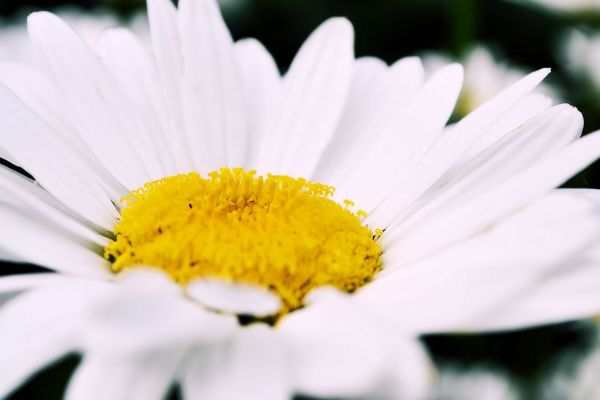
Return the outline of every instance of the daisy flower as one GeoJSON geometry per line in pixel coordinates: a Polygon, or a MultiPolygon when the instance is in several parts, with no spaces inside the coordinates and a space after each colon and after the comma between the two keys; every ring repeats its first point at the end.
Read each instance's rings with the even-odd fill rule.
{"type": "Polygon", "coordinates": [[[553,189],[600,155],[600,133],[580,138],[583,118],[570,105],[535,107],[522,102],[549,72],[543,69],[526,76],[453,126],[445,127],[461,90],[462,67],[450,64],[425,80],[421,61],[411,56],[388,66],[376,58],[354,58],[352,26],[343,18],[328,19],[309,36],[283,77],[266,49],[256,39],[233,41],[213,0],[181,0],[177,9],[167,0],[148,1],[153,53],[147,54],[137,38],[125,28],[104,31],[94,51],[58,17],[48,13],[33,13],[28,19],[29,38],[45,65],[39,70],[7,63],[0,66],[0,145],[12,162],[32,174],[34,181],[1,168],[0,249],[3,259],[44,265],[50,273],[14,275],[0,279],[0,394],[7,394],[38,369],[69,352],[84,355],[67,388],[67,399],[160,399],[174,384],[186,399],[286,399],[297,393],[317,397],[355,397],[423,399],[429,389],[432,368],[417,338],[422,333],[505,329],[586,316],[600,310],[600,300],[572,290],[564,281],[595,287],[598,255],[586,253],[600,231],[599,199],[597,192],[553,189]]]}
{"type": "MultiPolygon", "coordinates": [[[[527,75],[524,70],[505,61],[498,61],[487,47],[481,45],[473,48],[459,62],[464,66],[464,81],[463,88],[458,100],[456,112],[459,116],[465,116],[489,100],[510,85],[527,75]]],[[[531,95],[529,101],[539,105],[540,110],[552,104],[559,98],[554,88],[542,82],[536,89],[536,94],[531,95]],[[546,96],[545,101],[541,96],[546,96]]],[[[443,67],[451,63],[450,57],[440,53],[426,53],[423,58],[425,69],[429,75],[443,67]]],[[[529,109],[529,105],[523,107],[529,109]]]]}

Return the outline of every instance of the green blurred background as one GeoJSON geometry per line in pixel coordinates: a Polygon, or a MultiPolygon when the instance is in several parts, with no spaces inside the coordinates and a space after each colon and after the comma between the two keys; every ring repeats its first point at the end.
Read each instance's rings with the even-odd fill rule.
{"type": "MultiPolygon", "coordinates": [[[[578,107],[585,116],[585,133],[600,129],[600,105],[598,91],[579,77],[569,72],[561,60],[560,49],[563,36],[573,28],[594,31],[600,28],[600,14],[576,12],[572,13],[556,12],[516,1],[492,0],[251,0],[223,0],[222,5],[225,18],[235,38],[253,36],[262,41],[273,54],[283,72],[303,40],[323,19],[338,15],[346,16],[353,22],[356,32],[356,52],[358,56],[371,55],[392,62],[407,55],[422,54],[426,51],[440,51],[460,60],[476,44],[485,44],[501,60],[517,64],[526,71],[550,66],[554,69],[548,81],[560,91],[561,99],[578,107]]],[[[482,335],[432,336],[423,339],[437,364],[470,368],[474,366],[493,366],[505,371],[518,382],[524,399],[542,399],[540,391],[557,362],[569,356],[585,353],[591,345],[595,326],[586,322],[572,322],[554,326],[542,327],[515,332],[482,335]]],[[[0,19],[5,23],[22,23],[28,12],[41,9],[52,10],[66,6],[72,6],[90,13],[116,13],[125,24],[145,7],[144,0],[0,0],[0,19]]],[[[70,372],[79,360],[73,356],[40,373],[14,395],[12,399],[59,399],[70,372]]],[[[595,165],[571,180],[567,186],[600,188],[600,165],[595,165]]],[[[35,266],[6,265],[1,266],[1,274],[40,270],[35,266]]]]}

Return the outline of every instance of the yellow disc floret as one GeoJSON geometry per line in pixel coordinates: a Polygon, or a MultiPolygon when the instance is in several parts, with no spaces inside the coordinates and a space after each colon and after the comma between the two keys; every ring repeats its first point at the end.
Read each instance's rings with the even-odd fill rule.
{"type": "Polygon", "coordinates": [[[105,257],[111,261],[114,272],[140,265],[155,266],[165,271],[178,283],[184,284],[196,278],[207,277],[260,285],[277,294],[281,299],[285,312],[301,307],[305,296],[311,289],[321,286],[332,286],[350,293],[370,280],[381,268],[381,249],[377,242],[382,231],[373,231],[360,223],[365,212],[349,210],[353,203],[348,201],[342,206],[330,199],[334,191],[332,187],[286,176],[257,176],[254,171],[239,169],[222,169],[204,178],[196,173],[177,175],[148,183],[124,197],[121,218],[115,227],[115,239],[105,249],[105,257]]]}

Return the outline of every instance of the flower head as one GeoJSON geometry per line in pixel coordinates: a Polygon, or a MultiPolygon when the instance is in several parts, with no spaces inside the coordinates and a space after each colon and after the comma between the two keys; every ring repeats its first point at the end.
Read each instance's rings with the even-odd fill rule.
{"type": "Polygon", "coordinates": [[[583,123],[579,112],[568,105],[532,107],[520,103],[549,72],[542,70],[529,74],[451,127],[445,127],[461,90],[462,67],[446,66],[425,81],[421,60],[407,57],[389,66],[374,58],[354,59],[352,26],[342,17],[324,22],[306,41],[283,77],[268,52],[254,38],[233,42],[213,0],[181,0],[177,10],[168,0],[148,1],[153,52],[149,56],[134,34],[122,28],[105,31],[93,51],[58,16],[38,12],[29,17],[29,37],[44,63],[42,71],[12,64],[0,66],[0,146],[14,163],[32,174],[34,182],[5,168],[0,169],[0,185],[6,193],[0,206],[2,258],[39,264],[53,271],[46,274],[11,276],[0,280],[0,291],[10,299],[0,311],[0,393],[8,393],[34,371],[68,351],[82,352],[83,360],[69,384],[68,398],[160,398],[175,381],[186,398],[234,398],[285,399],[296,393],[327,397],[370,396],[415,399],[424,398],[432,375],[427,358],[415,336],[427,332],[503,329],[589,315],[600,307],[589,299],[545,308],[547,298],[563,299],[566,290],[557,279],[578,264],[584,283],[592,267],[581,260],[600,230],[597,193],[553,189],[600,155],[600,134],[579,138],[583,123]]]}

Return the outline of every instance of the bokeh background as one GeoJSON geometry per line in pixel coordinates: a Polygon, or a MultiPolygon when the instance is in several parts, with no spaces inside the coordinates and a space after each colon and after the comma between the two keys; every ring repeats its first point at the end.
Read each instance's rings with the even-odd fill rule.
{"type": "MultiPolygon", "coordinates": [[[[456,112],[455,119],[477,104],[473,99],[503,86],[515,75],[543,67],[553,67],[545,90],[558,102],[568,102],[579,108],[585,116],[585,133],[600,129],[600,80],[593,75],[600,73],[600,44],[594,47],[594,34],[600,32],[600,6],[573,7],[567,6],[553,7],[550,0],[543,6],[529,0],[221,0],[222,11],[235,39],[256,36],[272,52],[282,71],[286,70],[295,52],[309,33],[326,18],[339,15],[348,17],[355,26],[357,56],[377,56],[390,63],[406,55],[421,55],[433,66],[442,60],[455,60],[473,64],[466,73],[476,75],[456,112]],[[478,49],[479,61],[473,61],[474,48],[478,49]],[[483,94],[478,94],[478,85],[484,86],[483,94]]],[[[564,399],[556,387],[557,370],[565,376],[574,374],[580,361],[596,347],[596,327],[594,321],[574,321],[568,323],[519,331],[479,335],[442,335],[422,338],[440,368],[467,372],[482,368],[491,369],[509,378],[515,390],[522,399],[564,399]]],[[[144,0],[0,0],[0,59],[10,59],[20,51],[19,37],[23,32],[26,15],[31,11],[44,10],[66,12],[72,15],[84,13],[108,18],[109,23],[123,23],[143,32],[144,0]]],[[[10,399],[60,399],[67,379],[79,359],[74,355],[41,372],[10,399]]],[[[600,162],[568,181],[567,186],[600,188],[600,162]]],[[[4,264],[0,268],[1,275],[25,271],[39,271],[38,267],[4,264]]]]}

